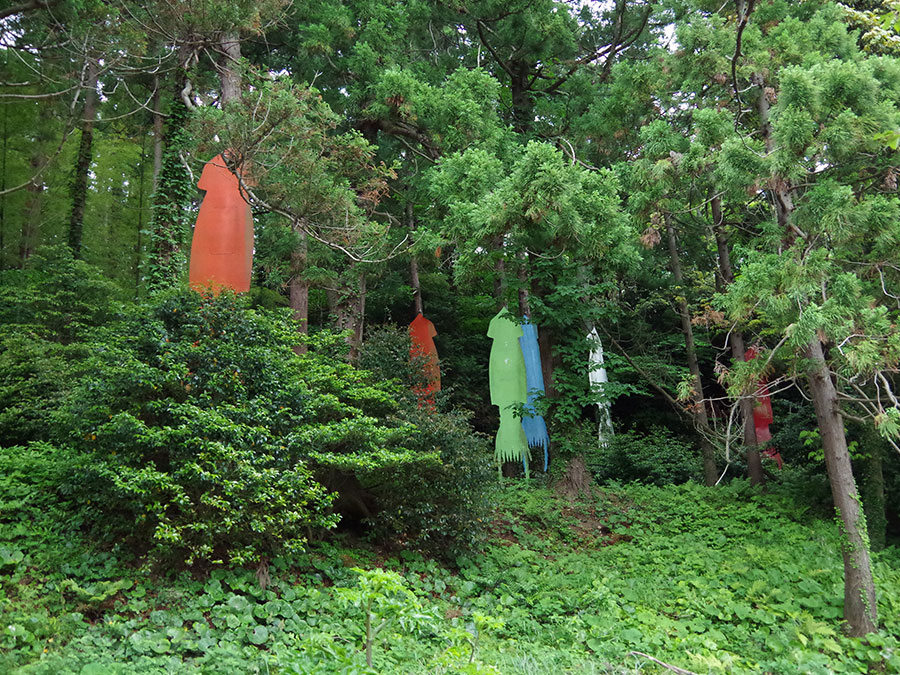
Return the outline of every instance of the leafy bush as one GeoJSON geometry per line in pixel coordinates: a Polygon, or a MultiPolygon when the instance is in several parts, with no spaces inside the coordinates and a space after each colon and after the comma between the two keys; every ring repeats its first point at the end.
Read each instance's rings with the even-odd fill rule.
{"type": "Polygon", "coordinates": [[[585,461],[595,478],[601,481],[635,481],[657,485],[676,484],[699,478],[701,471],[699,450],[665,428],[653,426],[646,435],[632,430],[614,436],[605,448],[594,443],[594,447],[585,453],[585,461]]]}
{"type": "Polygon", "coordinates": [[[280,549],[299,550],[311,529],[333,526],[335,518],[327,511],[332,498],[317,482],[295,446],[294,436],[318,417],[340,415],[340,402],[312,390],[302,376],[304,369],[291,349],[293,332],[285,319],[247,310],[232,296],[208,299],[187,290],[164,294],[147,306],[133,308],[123,320],[98,333],[91,345],[88,373],[73,391],[58,419],[59,443],[66,443],[84,459],[74,467],[71,483],[99,529],[112,538],[125,537],[138,544],[149,542],[154,554],[193,562],[200,559],[243,562],[280,549]]]}
{"type": "Polygon", "coordinates": [[[48,247],[30,258],[26,270],[0,270],[0,445],[26,444],[35,440],[47,440],[53,412],[80,374],[87,351],[81,341],[91,330],[112,320],[117,314],[116,290],[95,268],[72,258],[68,247],[48,247]]]}
{"type": "Polygon", "coordinates": [[[73,258],[68,248],[62,245],[45,248],[29,258],[27,267],[23,270],[0,270],[0,330],[4,334],[27,331],[61,343],[69,343],[81,338],[92,327],[106,323],[115,316],[118,291],[113,283],[103,278],[99,270],[82,261],[73,258]]]}
{"type": "Polygon", "coordinates": [[[249,310],[247,299],[224,294],[217,299],[178,289],[158,296],[146,305],[127,310],[122,320],[96,331],[82,377],[54,418],[55,442],[70,449],[73,459],[69,487],[81,500],[96,531],[115,541],[123,538],[161,558],[172,560],[245,563],[279,552],[299,552],[312,533],[335,526],[339,513],[364,516],[404,540],[446,542],[470,532],[481,484],[475,475],[484,451],[458,416],[427,416],[413,406],[398,406],[397,390],[345,362],[341,336],[323,332],[311,340],[309,353],[298,357],[291,347],[300,339],[287,311],[249,310]]]}
{"type": "Polygon", "coordinates": [[[377,498],[380,509],[371,519],[377,533],[442,555],[453,554],[473,541],[479,530],[479,520],[486,512],[486,492],[492,476],[491,451],[485,437],[472,431],[467,413],[459,411],[445,411],[441,409],[446,399],[436,395],[437,411],[419,405],[413,389],[422,385],[421,364],[409,359],[410,338],[405,330],[384,326],[371,332],[361,350],[360,363],[380,379],[397,378],[396,397],[399,406],[394,415],[404,423],[415,426],[416,430],[409,447],[421,453],[435,453],[439,462],[418,464],[414,467],[393,467],[368,477],[367,486],[377,498]]]}

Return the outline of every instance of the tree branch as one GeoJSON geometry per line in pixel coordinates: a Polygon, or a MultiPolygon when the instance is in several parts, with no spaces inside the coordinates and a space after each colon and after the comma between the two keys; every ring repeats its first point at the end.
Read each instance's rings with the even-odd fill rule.
{"type": "Polygon", "coordinates": [[[48,9],[59,2],[59,0],[29,0],[29,1],[0,10],[0,20],[4,19],[10,16],[38,9],[48,9]]]}

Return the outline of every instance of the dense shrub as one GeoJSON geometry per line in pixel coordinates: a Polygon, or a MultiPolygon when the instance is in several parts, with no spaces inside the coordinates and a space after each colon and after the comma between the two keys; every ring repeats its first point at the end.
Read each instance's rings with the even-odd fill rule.
{"type": "Polygon", "coordinates": [[[88,370],[57,417],[58,438],[85,459],[76,467],[70,482],[99,530],[111,538],[126,537],[139,545],[148,545],[156,555],[189,561],[229,559],[237,563],[281,549],[295,550],[301,547],[311,529],[331,526],[335,519],[327,512],[332,497],[314,480],[296,445],[296,430],[323,418],[341,418],[342,405],[335,397],[314,391],[307,383],[310,368],[303,368],[291,349],[294,332],[285,319],[248,310],[235,297],[205,298],[190,291],[176,291],[160,297],[147,306],[133,308],[124,319],[99,332],[92,342],[88,370]]]}
{"type": "Polygon", "coordinates": [[[93,329],[112,320],[118,311],[115,288],[92,267],[81,261],[74,260],[67,247],[50,247],[31,257],[26,268],[0,271],[0,445],[10,446],[48,438],[52,413],[81,373],[87,353],[83,340],[93,329]]]}
{"type": "Polygon", "coordinates": [[[398,468],[370,475],[369,489],[376,495],[380,510],[370,520],[381,535],[392,533],[417,546],[435,553],[452,553],[460,546],[471,541],[478,531],[478,519],[486,510],[485,495],[492,474],[491,451],[486,437],[472,431],[466,412],[444,410],[447,399],[440,394],[436,396],[437,410],[420,405],[413,389],[423,386],[422,363],[416,360],[410,361],[410,338],[405,330],[383,325],[370,332],[360,354],[360,364],[382,380],[396,379],[397,418],[417,428],[409,446],[421,453],[435,453],[440,461],[420,464],[410,470],[398,468]]]}
{"type": "Polygon", "coordinates": [[[585,453],[586,465],[598,481],[635,481],[658,485],[683,483],[699,477],[701,470],[699,450],[667,429],[653,426],[646,434],[630,431],[618,434],[612,438],[607,447],[600,446],[595,442],[593,448],[585,453]]]}
{"type": "Polygon", "coordinates": [[[421,417],[422,411],[398,404],[398,389],[345,362],[341,337],[323,333],[312,339],[308,355],[297,356],[291,348],[299,338],[287,312],[250,310],[247,299],[226,295],[211,299],[186,290],[159,295],[147,305],[128,309],[123,319],[97,331],[91,342],[84,375],[54,419],[56,442],[69,448],[75,460],[70,485],[80,498],[97,530],[109,538],[125,538],[165,559],[246,562],[278,552],[300,550],[310,534],[335,525],[338,511],[379,523],[381,533],[391,528],[401,539],[425,542],[458,538],[470,530],[480,485],[476,478],[478,462],[488,455],[457,416],[421,417]]]}

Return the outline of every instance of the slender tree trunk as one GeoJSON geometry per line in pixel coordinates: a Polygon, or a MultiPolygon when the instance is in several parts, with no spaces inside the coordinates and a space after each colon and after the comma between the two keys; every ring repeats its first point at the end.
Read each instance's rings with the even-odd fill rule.
{"type": "Polygon", "coordinates": [[[159,173],[162,167],[163,155],[163,126],[164,118],[161,109],[161,90],[159,84],[159,80],[156,75],[153,82],[154,92],[152,101],[153,139],[154,137],[153,150],[153,191],[156,191],[159,173]]]}
{"type": "MultiPolygon", "coordinates": [[[[555,339],[553,327],[545,323],[539,327],[538,342],[541,358],[541,364],[545,387],[545,396],[549,399],[554,398],[557,394],[554,384],[554,369],[561,364],[561,359],[554,351],[555,339]]],[[[537,298],[543,299],[549,294],[549,290],[542,284],[539,278],[533,278],[532,283],[534,294],[537,298]]]]}
{"type": "Polygon", "coordinates": [[[241,76],[239,67],[241,55],[241,48],[239,37],[235,34],[228,34],[223,36],[219,44],[221,52],[217,65],[217,69],[220,77],[221,91],[220,104],[223,108],[230,103],[239,99],[241,91],[241,76]]]}
{"type": "Polygon", "coordinates": [[[364,272],[359,272],[357,279],[357,288],[353,289],[351,284],[347,284],[341,289],[330,288],[325,291],[335,328],[339,331],[350,331],[346,341],[349,347],[348,360],[355,361],[358,357],[363,335],[366,292],[366,278],[364,272]]]}
{"type": "Polygon", "coordinates": [[[170,287],[183,278],[186,267],[185,245],[190,236],[191,216],[189,207],[195,192],[195,187],[182,161],[182,154],[187,142],[185,128],[190,114],[181,97],[185,80],[175,85],[175,92],[167,121],[163,157],[152,202],[151,218],[145,258],[145,279],[149,290],[170,287]]]}
{"type": "MultiPolygon", "coordinates": [[[[44,174],[33,179],[26,189],[27,195],[25,205],[25,218],[23,223],[19,247],[19,256],[20,264],[23,268],[35,249],[42,224],[45,193],[44,174]]],[[[31,173],[33,177],[48,160],[48,143],[50,136],[50,126],[54,110],[51,105],[45,103],[39,106],[38,119],[38,129],[29,162],[31,173]]]]}
{"type": "Polygon", "coordinates": [[[877,609],[867,541],[866,525],[860,504],[860,499],[853,476],[842,418],[838,406],[837,392],[824,356],[822,344],[814,337],[807,346],[805,356],[811,362],[807,374],[823,447],[834,503],[842,524],[842,548],[844,567],[844,615],[850,636],[860,637],[877,630],[877,609]]]}
{"type": "Polygon", "coordinates": [[[534,101],[528,89],[529,75],[532,70],[525,61],[515,61],[510,64],[513,74],[510,80],[511,99],[516,128],[521,134],[528,134],[534,122],[534,101]]]}
{"type": "Polygon", "coordinates": [[[6,269],[6,244],[5,233],[6,229],[5,225],[6,221],[6,196],[5,191],[7,187],[7,173],[8,125],[9,105],[3,105],[2,152],[2,165],[0,165],[0,269],[6,269]]]}
{"type": "Polygon", "coordinates": [[[499,256],[495,264],[495,272],[496,276],[494,284],[494,294],[498,310],[506,305],[506,286],[505,269],[504,246],[504,239],[503,235],[497,235],[492,242],[495,249],[499,252],[499,256]]]}
{"type": "MultiPolygon", "coordinates": [[[[774,199],[777,222],[785,232],[786,241],[792,241],[795,236],[790,224],[794,207],[791,194],[791,184],[778,175],[770,177],[770,188],[774,199]]],[[[775,140],[772,134],[769,118],[770,110],[770,97],[775,94],[766,84],[762,76],[755,74],[751,79],[754,84],[758,85],[760,91],[757,106],[760,122],[760,129],[767,153],[771,154],[775,149],[775,140]]]]}
{"type": "MultiPolygon", "coordinates": [[[[862,636],[877,629],[877,610],[874,585],[869,557],[866,526],[847,448],[846,437],[838,404],[837,392],[819,338],[812,338],[804,353],[810,364],[807,373],[825,457],[825,461],[834,503],[842,523],[844,575],[844,616],[850,636],[862,636]]],[[[785,243],[789,244],[802,234],[791,221],[794,207],[791,195],[792,185],[782,177],[775,175],[770,178],[769,188],[774,199],[777,221],[783,230],[785,243]]],[[[761,132],[768,153],[777,148],[769,122],[770,96],[774,95],[760,75],[754,75],[752,80],[760,89],[758,104],[761,132]]]]}
{"type": "Polygon", "coordinates": [[[410,261],[410,276],[414,299],[414,312],[416,315],[423,314],[423,303],[419,273],[418,261],[413,253],[410,261]]]}
{"type": "MultiPolygon", "coordinates": [[[[423,314],[423,302],[420,283],[418,262],[414,253],[412,253],[410,261],[410,276],[414,299],[414,314],[423,314]]],[[[406,207],[407,226],[411,234],[415,229],[415,220],[412,202],[407,202],[406,207]]]]}
{"type": "MultiPolygon", "coordinates": [[[[293,313],[294,319],[298,322],[297,330],[304,336],[308,335],[309,293],[309,282],[306,277],[306,270],[308,250],[308,243],[306,234],[300,231],[299,235],[300,239],[298,244],[291,253],[291,278],[289,284],[289,300],[293,313]]],[[[307,343],[303,342],[294,348],[297,354],[305,354],[308,350],[307,343]]]]}
{"type": "Polygon", "coordinates": [[[529,278],[527,266],[527,253],[521,252],[517,254],[518,262],[517,276],[519,284],[518,291],[518,303],[520,316],[525,317],[531,314],[529,303],[529,278]]]}
{"type": "MultiPolygon", "coordinates": [[[[756,434],[753,413],[754,404],[752,399],[742,396],[739,401],[739,407],[743,421],[743,439],[746,452],[748,467],[748,474],[752,485],[764,484],[765,479],[756,434]]],[[[727,240],[723,230],[723,217],[720,198],[714,197],[711,202],[720,271],[723,283],[726,287],[735,281],[730,260],[730,253],[727,240]]],[[[733,362],[743,362],[746,349],[742,332],[736,328],[729,334],[729,344],[732,354],[733,362]]]]}
{"type": "Polygon", "coordinates": [[[354,340],[351,345],[350,358],[354,361],[358,360],[359,350],[362,344],[364,336],[365,320],[365,311],[367,291],[366,286],[366,276],[364,272],[359,272],[357,304],[355,314],[354,340]]]}
{"type": "Polygon", "coordinates": [[[71,194],[72,206],[68,234],[68,244],[74,257],[81,258],[81,250],[89,173],[93,155],[93,133],[96,114],[98,67],[96,62],[90,61],[87,66],[87,80],[85,84],[84,105],[82,113],[80,143],[76,158],[71,194]]]}
{"type": "Polygon", "coordinates": [[[671,267],[677,286],[677,302],[685,343],[688,365],[694,381],[693,392],[693,415],[701,437],[701,451],[703,462],[705,484],[711,486],[717,482],[718,476],[715,458],[715,449],[706,436],[709,430],[709,421],[705,403],[700,370],[687,302],[684,296],[683,278],[677,246],[676,235],[668,213],[665,218],[671,267]]]}

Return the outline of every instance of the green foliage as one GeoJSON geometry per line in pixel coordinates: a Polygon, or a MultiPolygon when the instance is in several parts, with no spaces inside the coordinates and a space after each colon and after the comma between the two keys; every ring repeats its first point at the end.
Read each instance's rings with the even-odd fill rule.
{"type": "Polygon", "coordinates": [[[484,437],[471,431],[468,415],[459,410],[445,410],[445,398],[438,394],[436,411],[420,405],[412,390],[421,381],[421,364],[409,358],[410,341],[407,332],[382,326],[370,334],[360,354],[360,365],[370,369],[378,379],[400,378],[401,384],[395,395],[400,405],[395,413],[398,419],[417,428],[410,446],[422,453],[435,453],[441,461],[410,466],[387,467],[364,482],[377,498],[380,509],[372,519],[376,532],[406,544],[426,549],[434,554],[451,556],[473,543],[480,532],[479,519],[485,515],[487,487],[492,474],[490,460],[492,454],[484,437]]]}
{"type": "Polygon", "coordinates": [[[359,568],[353,568],[359,575],[358,586],[340,590],[340,599],[362,613],[364,620],[364,647],[367,665],[370,669],[373,664],[372,652],[382,631],[395,624],[407,632],[423,621],[433,620],[433,617],[426,615],[417,597],[404,585],[402,577],[395,572],[376,569],[367,571],[359,568]]]}
{"type": "Polygon", "coordinates": [[[632,430],[616,434],[605,447],[598,445],[595,437],[593,447],[584,451],[586,465],[596,479],[602,482],[614,481],[627,482],[635,481],[658,485],[680,484],[700,478],[702,470],[698,449],[665,428],[656,426],[643,433],[632,430]]]}
{"type": "Polygon", "coordinates": [[[115,316],[118,292],[115,286],[94,267],[73,258],[65,245],[44,248],[29,259],[28,264],[23,270],[0,270],[0,330],[3,337],[23,333],[65,344],[82,339],[90,328],[107,322],[115,316]]]}
{"type": "Polygon", "coordinates": [[[28,561],[0,577],[1,669],[12,674],[79,675],[92,672],[131,675],[142,672],[331,673],[613,673],[649,672],[647,663],[629,652],[640,651],[687,670],[714,673],[796,672],[865,672],[870,668],[898,669],[897,617],[900,613],[896,551],[889,550],[875,559],[884,629],[861,640],[844,637],[839,630],[841,570],[837,532],[831,517],[815,518],[803,512],[795,498],[778,490],[761,496],[740,480],[722,488],[631,486],[596,493],[573,503],[543,489],[518,485],[501,493],[491,524],[494,536],[478,555],[460,557],[452,570],[409,550],[391,558],[378,550],[315,544],[305,555],[271,558],[263,576],[246,569],[216,569],[203,579],[188,574],[150,578],[108,557],[69,546],[69,562],[48,565],[38,543],[28,561]],[[372,662],[366,665],[367,616],[372,662]]]}
{"type": "Polygon", "coordinates": [[[298,551],[311,528],[330,527],[335,520],[326,513],[331,498],[314,480],[298,449],[291,444],[299,426],[336,407],[329,397],[315,394],[304,382],[291,347],[291,330],[281,318],[245,310],[234,297],[206,298],[192,292],[174,291],[133,310],[125,319],[96,336],[84,376],[59,416],[57,437],[82,459],[76,462],[70,484],[85,505],[96,528],[110,537],[125,537],[163,557],[193,561],[247,561],[283,547],[298,551]]]}
{"type": "Polygon", "coordinates": [[[87,352],[82,342],[92,329],[112,320],[117,315],[117,291],[96,269],[72,257],[67,247],[47,247],[32,257],[24,270],[5,270],[0,273],[0,445],[26,444],[33,440],[45,440],[49,437],[52,413],[80,375],[87,352]]]}
{"type": "Polygon", "coordinates": [[[179,98],[173,98],[166,128],[166,143],[155,191],[152,198],[152,214],[147,233],[149,240],[146,245],[147,254],[141,272],[146,290],[168,289],[183,280],[187,269],[187,250],[192,219],[190,207],[196,194],[196,189],[189,170],[184,163],[183,154],[192,141],[187,126],[190,116],[187,108],[179,98]]]}

